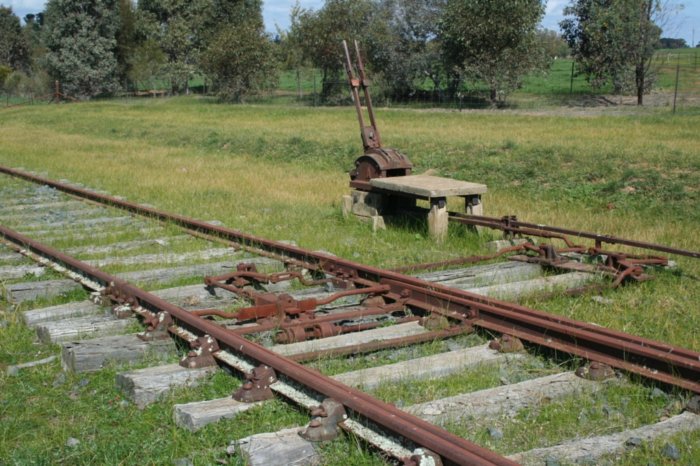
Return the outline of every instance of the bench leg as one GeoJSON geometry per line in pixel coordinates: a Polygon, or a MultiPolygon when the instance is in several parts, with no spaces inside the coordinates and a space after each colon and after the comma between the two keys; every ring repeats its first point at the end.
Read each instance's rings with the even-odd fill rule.
{"type": "Polygon", "coordinates": [[[438,242],[442,242],[447,237],[448,227],[448,214],[446,200],[445,198],[438,198],[436,199],[431,199],[431,206],[428,215],[428,227],[430,236],[438,242]]]}
{"type": "Polygon", "coordinates": [[[465,208],[467,214],[472,215],[483,216],[483,204],[480,195],[470,196],[465,198],[465,204],[466,210],[465,208]]]}
{"type": "MultiPolygon", "coordinates": [[[[465,197],[465,211],[468,215],[483,216],[484,212],[483,203],[480,195],[473,195],[465,197]]],[[[468,226],[469,229],[478,233],[482,233],[484,231],[484,227],[476,226],[468,226]]]]}

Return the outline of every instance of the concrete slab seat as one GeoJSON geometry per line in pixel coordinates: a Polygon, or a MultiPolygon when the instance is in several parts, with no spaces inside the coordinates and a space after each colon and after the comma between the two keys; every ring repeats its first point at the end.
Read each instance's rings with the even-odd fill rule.
{"type": "Polygon", "coordinates": [[[466,212],[473,215],[483,215],[483,205],[481,197],[487,190],[487,185],[428,175],[411,175],[381,178],[374,178],[370,180],[371,192],[354,190],[350,196],[346,196],[343,201],[344,214],[352,213],[358,216],[372,219],[374,228],[384,228],[383,218],[379,220],[391,207],[396,208],[396,199],[407,207],[415,206],[415,201],[419,199],[429,201],[430,209],[427,217],[430,236],[439,242],[446,238],[448,221],[447,197],[458,197],[463,198],[466,212]]]}

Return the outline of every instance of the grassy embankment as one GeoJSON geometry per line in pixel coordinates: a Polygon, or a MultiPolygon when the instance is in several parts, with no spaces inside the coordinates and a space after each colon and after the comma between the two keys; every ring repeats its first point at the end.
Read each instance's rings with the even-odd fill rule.
{"type": "MultiPolygon", "coordinates": [[[[273,239],[294,240],[302,247],[324,249],[353,260],[388,267],[482,253],[484,239],[452,227],[446,244],[438,246],[428,239],[423,225],[372,233],[367,225],[340,216],[339,198],[348,191],[346,173],[360,149],[354,113],[350,108],[318,109],[269,106],[227,106],[196,98],[14,108],[0,112],[0,163],[45,172],[52,178],[65,178],[186,215],[223,221],[226,225],[273,239]]],[[[700,159],[697,131],[700,113],[693,110],[673,117],[652,111],[621,116],[555,116],[492,112],[472,113],[379,110],[379,119],[386,143],[408,153],[419,172],[432,168],[442,175],[489,184],[484,206],[488,215],[517,214],[521,219],[601,232],[698,250],[700,159]]],[[[178,391],[171,399],[148,408],[142,416],[133,406],[121,404],[113,384],[115,367],[96,375],[71,377],[61,384],[58,365],[26,371],[19,379],[0,375],[0,457],[11,463],[164,463],[187,456],[204,465],[222,456],[219,446],[246,434],[304,422],[306,417],[280,402],[255,410],[240,420],[212,426],[195,435],[179,431],[171,421],[171,402],[224,395],[238,382],[222,376],[201,388],[178,391]],[[71,435],[83,442],[74,449],[63,446],[71,435]]],[[[658,273],[654,281],[604,294],[613,302],[604,306],[586,297],[528,301],[530,305],[551,312],[700,350],[700,281],[700,263],[680,257],[678,271],[658,273]]],[[[638,425],[678,410],[678,400],[650,397],[650,389],[635,386],[611,390],[589,401],[556,403],[498,424],[506,434],[506,441],[491,440],[484,426],[451,426],[456,431],[504,453],[552,443],[567,432],[597,434],[638,425]],[[538,435],[515,435],[537,429],[538,435]]],[[[477,372],[457,375],[445,383],[380,388],[376,394],[400,405],[457,392],[465,386],[482,387],[500,383],[491,374],[477,372]]],[[[32,343],[32,333],[20,325],[17,313],[0,303],[8,327],[0,330],[0,365],[33,360],[56,351],[56,347],[32,343]]],[[[379,460],[351,443],[335,442],[328,448],[328,464],[374,464],[379,460]]],[[[622,463],[634,464],[641,458],[661,462],[658,444],[630,454],[622,463]]],[[[699,462],[697,434],[675,440],[695,448],[683,449],[683,463],[699,462]]],[[[557,369],[546,362],[505,375],[511,380],[557,369]]],[[[355,366],[377,364],[387,353],[356,359],[355,366]]],[[[349,366],[331,360],[318,366],[336,372],[349,366]]],[[[427,353],[444,348],[438,342],[418,350],[427,353]]]]}

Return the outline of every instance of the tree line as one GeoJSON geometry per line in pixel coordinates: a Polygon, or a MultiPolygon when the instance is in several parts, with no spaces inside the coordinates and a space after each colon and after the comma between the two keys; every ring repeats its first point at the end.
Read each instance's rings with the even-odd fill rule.
{"type": "Polygon", "coordinates": [[[560,32],[539,29],[545,10],[545,0],[328,0],[317,10],[292,7],[290,29],[273,35],[264,32],[260,0],[124,0],[49,0],[44,12],[26,15],[23,25],[10,8],[0,5],[0,83],[8,90],[38,93],[54,80],[61,81],[63,93],[79,99],[116,94],[131,82],[145,88],[167,83],[172,93],[186,93],[193,76],[202,78],[211,91],[223,99],[236,102],[274,85],[281,71],[312,67],[322,73],[321,98],[328,102],[344,97],[343,60],[340,44],[343,39],[358,39],[375,84],[375,93],[396,99],[432,91],[451,98],[475,89],[485,89],[485,98],[497,105],[522,84],[523,77],[534,72],[546,72],[553,59],[571,54],[593,87],[612,85],[615,92],[635,92],[640,103],[653,84],[651,57],[660,43],[662,5],[659,0],[570,0],[560,32]]]}

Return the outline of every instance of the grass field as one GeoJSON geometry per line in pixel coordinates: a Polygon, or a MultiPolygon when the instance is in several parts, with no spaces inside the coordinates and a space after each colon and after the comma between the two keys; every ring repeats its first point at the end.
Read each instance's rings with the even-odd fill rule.
{"type": "MultiPolygon", "coordinates": [[[[202,98],[174,98],[8,108],[0,111],[0,164],[43,172],[54,179],[65,178],[157,207],[206,220],[217,219],[234,228],[273,239],[294,240],[303,248],[322,249],[359,262],[389,267],[483,253],[490,233],[480,237],[453,226],[446,242],[438,246],[428,239],[423,224],[373,233],[369,226],[340,215],[340,197],[349,191],[347,171],[362,150],[353,109],[242,105],[233,106],[202,98]]],[[[522,219],[700,250],[700,109],[685,109],[674,116],[653,108],[618,111],[464,112],[378,109],[378,117],[385,143],[408,154],[419,172],[432,169],[440,175],[489,184],[489,192],[484,198],[487,215],[516,214],[522,219]]],[[[170,464],[174,458],[188,457],[198,464],[211,464],[229,441],[254,432],[306,422],[307,416],[279,401],[249,413],[242,420],[210,426],[197,434],[184,433],[171,423],[171,402],[225,395],[239,382],[222,376],[201,388],[184,390],[140,413],[133,405],[124,404],[113,384],[116,367],[93,376],[71,377],[57,385],[58,364],[32,370],[19,379],[0,374],[0,464],[100,464],[170,464]],[[64,445],[68,436],[81,439],[81,445],[71,449],[64,445]]],[[[575,298],[530,299],[527,304],[543,310],[700,350],[700,262],[676,257],[678,269],[658,272],[654,281],[603,293],[612,303],[603,306],[586,295],[575,298]]],[[[572,414],[573,400],[506,422],[504,432],[538,432],[517,444],[494,442],[481,427],[453,426],[454,430],[503,453],[552,442],[572,430],[600,435],[601,413],[591,406],[587,422],[572,414]]],[[[607,429],[630,427],[657,417],[660,411],[678,412],[680,398],[654,399],[649,387],[634,386],[605,392],[602,398],[622,416],[608,421],[607,429]]],[[[31,332],[20,325],[16,312],[0,302],[0,318],[10,323],[0,330],[0,366],[37,359],[56,351],[56,346],[34,344],[31,332]]],[[[337,441],[326,447],[327,464],[381,464],[380,458],[351,442],[337,441]]],[[[662,463],[661,442],[617,460],[620,464],[662,463]]],[[[450,380],[440,393],[453,393],[463,386],[490,386],[489,374],[466,374],[450,380]]],[[[700,464],[700,434],[674,439],[678,445],[689,444],[678,464],[700,464]]],[[[377,394],[390,402],[407,399],[414,387],[381,387],[377,394]]],[[[522,371],[550,371],[547,362],[522,371]]],[[[436,343],[420,350],[433,353],[443,347],[436,343]]],[[[356,364],[371,364],[362,357],[356,364]]]]}

